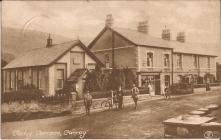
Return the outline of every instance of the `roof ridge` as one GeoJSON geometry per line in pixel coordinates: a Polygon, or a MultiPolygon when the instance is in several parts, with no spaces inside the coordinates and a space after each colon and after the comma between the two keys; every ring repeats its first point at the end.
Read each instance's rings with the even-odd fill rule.
{"type": "Polygon", "coordinates": [[[77,39],[76,40],[72,40],[63,42],[62,43],[52,44],[52,46],[54,46],[64,44],[70,43],[76,41],[76,42],[81,40],[77,39]]]}

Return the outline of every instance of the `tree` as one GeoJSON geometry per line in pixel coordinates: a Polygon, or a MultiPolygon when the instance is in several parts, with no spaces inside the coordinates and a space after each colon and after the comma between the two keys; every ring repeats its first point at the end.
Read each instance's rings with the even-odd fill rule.
{"type": "Polygon", "coordinates": [[[132,87],[132,86],[136,81],[136,77],[132,70],[128,68],[124,68],[123,71],[124,71],[125,79],[125,88],[128,89],[132,87]]]}
{"type": "Polygon", "coordinates": [[[88,73],[85,80],[85,84],[84,91],[87,90],[94,91],[98,91],[102,90],[104,85],[103,84],[103,80],[104,80],[101,68],[98,66],[97,66],[94,68],[96,69],[88,73]]]}

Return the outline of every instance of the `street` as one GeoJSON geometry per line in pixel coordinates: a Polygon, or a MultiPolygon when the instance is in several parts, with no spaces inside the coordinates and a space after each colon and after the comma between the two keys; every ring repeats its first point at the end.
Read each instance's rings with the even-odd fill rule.
{"type": "Polygon", "coordinates": [[[126,107],[121,111],[116,111],[116,110],[94,113],[89,116],[73,117],[75,116],[67,116],[54,118],[33,120],[20,122],[10,122],[2,124],[2,137],[5,138],[72,138],[113,138],[111,139],[120,138],[163,138],[164,128],[162,122],[167,119],[182,114],[187,113],[196,109],[203,107],[212,103],[221,104],[221,90],[217,90],[210,92],[205,92],[183,96],[176,96],[171,99],[167,100],[162,99],[149,101],[140,103],[138,101],[138,109],[134,110],[133,106],[126,107]]]}

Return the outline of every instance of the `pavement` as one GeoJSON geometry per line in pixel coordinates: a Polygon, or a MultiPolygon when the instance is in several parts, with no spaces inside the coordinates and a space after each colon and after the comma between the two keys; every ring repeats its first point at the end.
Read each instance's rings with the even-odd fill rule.
{"type": "Polygon", "coordinates": [[[151,97],[146,97],[146,99],[139,101],[137,110],[133,110],[133,103],[124,104],[126,105],[122,111],[111,110],[109,111],[101,110],[93,110],[91,116],[86,116],[83,114],[76,114],[67,116],[51,118],[25,121],[11,122],[2,123],[2,138],[29,138],[73,138],[139,138],[163,138],[163,126],[162,121],[169,118],[201,108],[211,103],[221,103],[221,90],[217,89],[216,90],[207,92],[197,92],[193,94],[179,96],[175,96],[168,100],[164,100],[162,96],[151,97]]]}

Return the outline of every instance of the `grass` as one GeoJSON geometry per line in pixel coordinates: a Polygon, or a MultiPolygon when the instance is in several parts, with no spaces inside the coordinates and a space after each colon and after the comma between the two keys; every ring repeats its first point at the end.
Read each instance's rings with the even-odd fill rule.
{"type": "Polygon", "coordinates": [[[13,102],[9,104],[7,103],[3,103],[2,106],[2,122],[17,121],[23,120],[40,119],[44,118],[55,117],[70,114],[70,108],[66,105],[59,104],[57,105],[50,105],[42,104],[37,102],[25,103],[13,102]]]}

